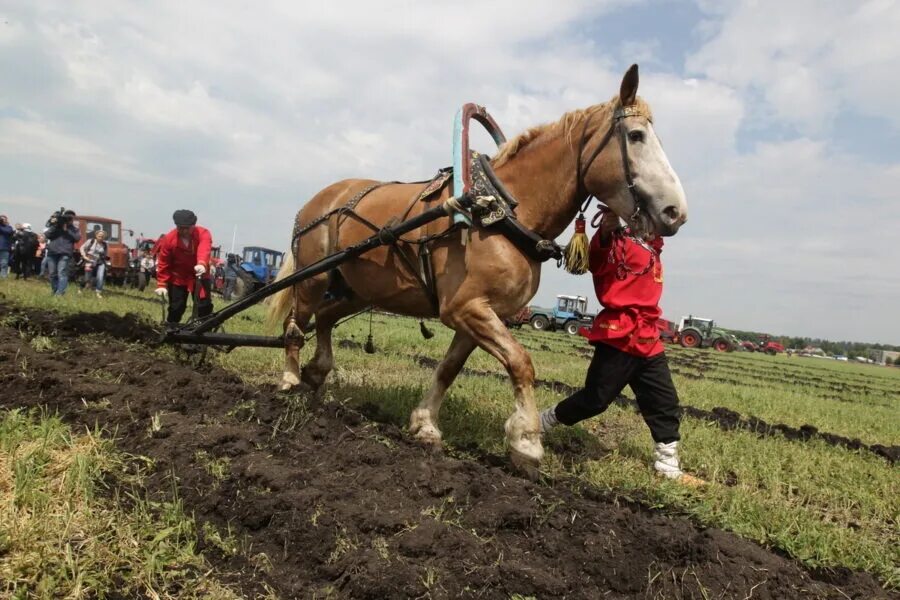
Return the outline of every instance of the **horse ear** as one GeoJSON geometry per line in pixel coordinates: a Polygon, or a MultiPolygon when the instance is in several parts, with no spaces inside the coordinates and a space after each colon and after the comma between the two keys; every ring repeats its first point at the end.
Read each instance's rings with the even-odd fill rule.
{"type": "Polygon", "coordinates": [[[633,63],[624,76],[620,88],[619,98],[622,106],[628,106],[633,105],[636,99],[639,82],[638,65],[633,63]]]}

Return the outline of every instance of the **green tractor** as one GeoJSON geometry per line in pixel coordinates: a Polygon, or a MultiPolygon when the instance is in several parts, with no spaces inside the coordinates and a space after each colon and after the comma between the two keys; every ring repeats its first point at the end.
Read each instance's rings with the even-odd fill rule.
{"type": "Polygon", "coordinates": [[[711,319],[698,318],[691,316],[681,318],[677,331],[677,339],[682,346],[688,348],[706,348],[711,347],[718,351],[727,352],[735,350],[738,346],[737,338],[723,329],[715,326],[715,322],[711,319]]]}

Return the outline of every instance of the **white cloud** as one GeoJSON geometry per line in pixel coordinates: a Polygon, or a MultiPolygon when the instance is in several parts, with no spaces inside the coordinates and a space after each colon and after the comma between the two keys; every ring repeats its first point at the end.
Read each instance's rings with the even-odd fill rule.
{"type": "Polygon", "coordinates": [[[707,180],[685,183],[693,189],[691,221],[668,246],[666,257],[670,284],[663,304],[675,312],[707,312],[738,328],[751,328],[757,323],[765,323],[771,332],[886,341],[900,339],[900,322],[883,317],[885,308],[900,299],[900,265],[889,258],[888,241],[895,237],[900,218],[900,205],[896,201],[896,190],[900,188],[900,165],[875,165],[850,155],[831,152],[824,143],[800,139],[777,143],[760,144],[751,154],[729,158],[707,180]]]}
{"type": "Polygon", "coordinates": [[[14,118],[0,118],[0,155],[15,156],[32,156],[44,160],[50,160],[95,171],[114,178],[136,181],[148,181],[152,178],[141,172],[137,165],[126,157],[116,156],[90,141],[66,133],[48,123],[14,118]]]}
{"type": "MultiPolygon", "coordinates": [[[[2,195],[0,198],[0,206],[5,207],[13,206],[19,208],[23,207],[34,208],[45,210],[54,208],[52,202],[47,199],[24,195],[2,195]]],[[[6,214],[2,212],[9,209],[2,209],[0,213],[6,214]]]]}
{"type": "Polygon", "coordinates": [[[816,134],[828,129],[840,112],[848,110],[886,119],[900,129],[900,115],[895,106],[900,93],[900,74],[895,67],[900,61],[900,46],[896,40],[900,25],[900,4],[891,0],[871,0],[864,2],[836,2],[759,0],[710,7],[721,20],[712,39],[686,62],[689,70],[742,90],[761,94],[773,114],[783,122],[794,125],[809,134],[816,134]]]}

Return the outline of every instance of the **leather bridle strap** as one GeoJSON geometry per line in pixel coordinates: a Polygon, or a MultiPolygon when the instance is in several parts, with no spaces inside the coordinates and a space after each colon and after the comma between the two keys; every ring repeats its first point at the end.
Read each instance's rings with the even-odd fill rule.
{"type": "Polygon", "coordinates": [[[581,158],[587,142],[587,131],[592,115],[587,117],[583,128],[576,160],[576,202],[584,194],[590,197],[583,180],[583,174],[587,172],[595,159],[609,142],[614,134],[618,132],[619,142],[624,174],[626,183],[633,200],[635,211],[631,216],[632,220],[636,218],[644,207],[644,200],[638,193],[633,178],[628,155],[626,133],[625,128],[619,123],[625,118],[631,116],[648,116],[632,106],[615,108],[611,125],[599,144],[590,155],[583,167],[581,158]]]}
{"type": "Polygon", "coordinates": [[[587,172],[593,162],[599,154],[609,142],[614,132],[617,122],[614,118],[610,127],[599,144],[591,154],[583,168],[582,165],[582,156],[587,143],[587,129],[594,114],[590,114],[585,120],[579,143],[579,146],[576,158],[576,201],[584,195],[588,195],[583,180],[583,172],[587,172]]]}
{"type": "Polygon", "coordinates": [[[644,200],[637,192],[634,182],[627,150],[627,135],[624,126],[618,126],[619,136],[618,134],[623,165],[623,169],[626,183],[634,204],[635,209],[630,218],[633,222],[637,218],[639,214],[643,209],[644,200]]]}

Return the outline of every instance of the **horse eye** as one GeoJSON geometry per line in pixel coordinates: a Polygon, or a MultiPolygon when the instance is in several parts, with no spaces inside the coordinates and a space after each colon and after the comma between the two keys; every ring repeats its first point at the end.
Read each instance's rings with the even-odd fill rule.
{"type": "Polygon", "coordinates": [[[635,143],[639,143],[644,141],[644,132],[640,130],[633,130],[628,133],[628,137],[631,142],[635,143]]]}

